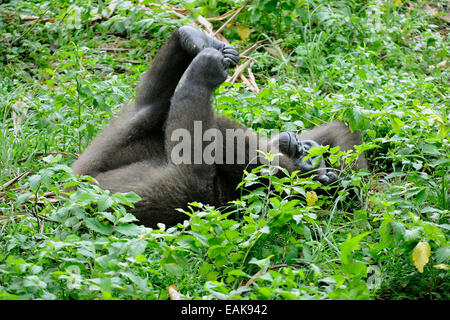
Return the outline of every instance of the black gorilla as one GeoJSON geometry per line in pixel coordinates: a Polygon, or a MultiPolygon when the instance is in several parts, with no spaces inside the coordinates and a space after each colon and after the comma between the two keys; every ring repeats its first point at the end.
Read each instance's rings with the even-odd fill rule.
{"type": "MultiPolygon", "coordinates": [[[[340,146],[341,150],[347,150],[362,143],[359,132],[351,133],[345,124],[334,122],[297,135],[286,132],[271,140],[259,138],[249,129],[226,118],[215,115],[211,106],[211,97],[214,90],[226,79],[229,67],[234,67],[240,58],[233,46],[227,45],[189,26],[184,26],[176,31],[161,49],[142,79],[134,104],[125,107],[117,119],[113,120],[91,144],[73,165],[74,173],[94,176],[102,188],[115,192],[134,191],[142,198],[131,211],[144,225],[153,226],[160,222],[170,226],[184,220],[185,216],[174,209],[185,208],[188,202],[197,201],[217,206],[221,206],[239,197],[236,187],[242,179],[244,169],[250,170],[263,162],[258,156],[255,162],[256,149],[269,151],[273,154],[281,152],[277,158],[279,165],[290,172],[297,170],[304,173],[313,170],[311,160],[305,162],[301,161],[311,146],[320,145],[340,146]],[[189,136],[181,150],[173,137],[186,132],[189,136]],[[204,155],[208,148],[213,150],[210,161],[198,159],[197,154],[204,155]],[[174,154],[187,161],[174,161],[174,154]],[[209,139],[204,138],[209,131],[209,139]],[[230,138],[230,131],[235,135],[230,138]],[[203,139],[198,139],[199,134],[203,139]]],[[[337,180],[337,176],[331,171],[325,171],[316,178],[325,185],[337,180]]],[[[367,166],[364,158],[360,157],[358,166],[362,168],[367,166]]]]}

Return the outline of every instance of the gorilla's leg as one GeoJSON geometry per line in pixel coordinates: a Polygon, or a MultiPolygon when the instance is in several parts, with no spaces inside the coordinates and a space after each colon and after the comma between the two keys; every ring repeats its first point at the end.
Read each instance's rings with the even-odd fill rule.
{"type": "Polygon", "coordinates": [[[186,208],[187,203],[194,201],[198,201],[208,203],[209,200],[204,192],[197,192],[198,182],[185,172],[176,166],[165,166],[155,167],[149,162],[143,161],[99,174],[96,178],[102,188],[108,190],[112,193],[134,191],[143,199],[136,203],[134,208],[127,208],[127,211],[134,214],[141,224],[151,227],[156,227],[157,223],[163,223],[167,225],[174,225],[188,218],[174,209],[179,208],[186,208]]]}
{"type": "Polygon", "coordinates": [[[198,30],[189,26],[184,26],[176,30],[168,41],[160,50],[151,66],[144,75],[137,93],[135,103],[138,108],[143,108],[148,107],[151,109],[148,116],[152,118],[155,125],[162,125],[168,110],[171,98],[180,79],[186,69],[194,57],[205,48],[213,48],[224,54],[224,60],[229,67],[234,67],[239,59],[239,56],[235,48],[209,36],[198,30]]]}
{"type": "MultiPolygon", "coordinates": [[[[175,165],[169,161],[167,165],[155,167],[149,161],[142,161],[98,174],[96,178],[103,189],[107,189],[113,192],[121,192],[134,191],[143,199],[136,204],[136,208],[130,210],[141,222],[148,226],[154,226],[159,222],[172,225],[185,219],[184,215],[175,211],[175,209],[186,207],[187,202],[196,201],[207,203],[214,203],[216,195],[214,188],[214,166],[202,163],[194,164],[190,162],[179,165],[175,165]]],[[[199,53],[190,65],[179,82],[172,99],[166,123],[166,148],[169,160],[173,148],[177,142],[172,141],[171,137],[173,132],[181,129],[188,133],[189,146],[194,146],[194,122],[200,121],[203,131],[215,127],[215,119],[211,105],[211,96],[214,89],[224,81],[227,75],[227,70],[222,53],[214,49],[208,48],[199,53]]],[[[201,141],[201,153],[204,148],[201,141]]],[[[202,140],[202,136],[197,137],[202,140]]],[[[194,150],[184,150],[188,152],[194,150]]]]}
{"type": "Polygon", "coordinates": [[[97,138],[93,140],[91,144],[73,165],[74,172],[78,174],[88,174],[94,176],[99,173],[103,172],[136,162],[144,160],[150,160],[156,165],[164,164],[167,160],[164,156],[164,135],[163,128],[170,104],[170,100],[181,77],[195,55],[206,47],[212,46],[220,49],[224,56],[226,64],[234,66],[238,59],[238,53],[234,48],[214,39],[191,27],[182,27],[176,31],[160,50],[150,67],[143,76],[134,105],[127,106],[121,113],[118,118],[111,122],[97,138]]]}
{"type": "Polygon", "coordinates": [[[170,108],[166,123],[165,136],[165,147],[167,154],[167,158],[174,162],[173,152],[175,146],[182,142],[186,148],[182,151],[190,153],[186,158],[188,163],[175,163],[180,167],[196,175],[196,173],[205,177],[209,176],[214,167],[205,163],[203,157],[203,151],[206,144],[203,140],[203,135],[206,130],[216,128],[215,117],[211,104],[211,99],[213,91],[226,79],[228,68],[223,54],[217,50],[211,48],[207,48],[200,52],[192,62],[179,82],[172,99],[170,108]],[[178,141],[180,134],[189,141],[178,141]]]}

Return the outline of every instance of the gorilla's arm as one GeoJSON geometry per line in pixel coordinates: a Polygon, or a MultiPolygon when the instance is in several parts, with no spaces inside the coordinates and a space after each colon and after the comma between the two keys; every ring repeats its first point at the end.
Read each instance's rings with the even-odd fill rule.
{"type": "MultiPolygon", "coordinates": [[[[357,131],[352,133],[344,123],[337,121],[336,121],[308,130],[297,136],[291,132],[282,132],[279,137],[280,150],[292,158],[296,160],[296,166],[299,171],[304,174],[317,174],[317,180],[325,185],[331,184],[338,179],[338,175],[331,170],[327,170],[326,164],[323,160],[318,164],[314,165],[314,159],[310,158],[306,160],[304,159],[309,153],[310,148],[322,145],[327,145],[331,147],[339,146],[342,151],[346,151],[355,147],[353,146],[362,144],[361,134],[357,131]]],[[[367,168],[367,163],[364,157],[360,156],[355,166],[356,169],[367,168]]]]}

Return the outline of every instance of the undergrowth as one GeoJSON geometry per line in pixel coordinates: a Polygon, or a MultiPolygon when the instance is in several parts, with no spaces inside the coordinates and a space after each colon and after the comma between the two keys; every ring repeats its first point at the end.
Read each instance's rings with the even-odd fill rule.
{"type": "MultiPolygon", "coordinates": [[[[438,1],[336,1],[314,0],[193,1],[173,0],[159,6],[151,1],[50,1],[2,1],[0,12],[0,299],[168,299],[173,289],[184,299],[449,299],[449,237],[448,48],[448,5],[438,1]],[[137,194],[111,194],[88,183],[90,177],[74,177],[69,166],[122,105],[132,100],[140,76],[170,33],[181,25],[219,16],[245,6],[243,10],[221,32],[241,53],[257,44],[243,56],[241,62],[250,61],[244,77],[254,76],[258,89],[251,91],[245,83],[227,81],[217,90],[214,102],[216,110],[260,132],[269,129],[300,131],[336,118],[347,123],[354,130],[361,130],[365,143],[362,148],[370,164],[370,171],[350,172],[341,182],[342,188],[332,197],[320,191],[317,182],[296,176],[258,178],[274,167],[247,172],[238,188],[251,190],[222,209],[193,202],[184,222],[172,227],[161,225],[155,230],[141,226],[125,208],[139,200],[137,194]],[[65,184],[79,187],[67,196],[60,191],[65,184]]],[[[221,20],[211,19],[214,30],[219,29],[231,14],[221,20]]]]}

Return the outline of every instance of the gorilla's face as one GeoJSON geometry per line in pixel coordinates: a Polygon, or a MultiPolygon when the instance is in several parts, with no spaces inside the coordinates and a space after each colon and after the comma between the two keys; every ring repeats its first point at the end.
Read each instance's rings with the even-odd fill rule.
{"type": "MultiPolygon", "coordinates": [[[[297,169],[303,173],[308,172],[314,169],[313,164],[314,162],[312,158],[311,158],[303,162],[303,158],[308,155],[309,151],[312,147],[317,147],[320,145],[312,140],[304,140],[300,141],[296,135],[292,132],[285,131],[280,133],[278,138],[279,140],[279,150],[291,158],[295,159],[297,169]]],[[[319,165],[317,163],[316,167],[319,165]]]]}

